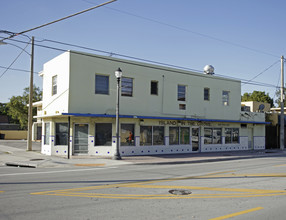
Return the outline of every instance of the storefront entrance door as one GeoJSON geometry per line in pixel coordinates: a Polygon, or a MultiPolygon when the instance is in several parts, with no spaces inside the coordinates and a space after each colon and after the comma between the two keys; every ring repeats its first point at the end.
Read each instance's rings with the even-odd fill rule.
{"type": "Polygon", "coordinates": [[[75,124],[74,135],[74,154],[88,154],[88,124],[75,124]]]}
{"type": "Polygon", "coordinates": [[[192,127],[192,151],[199,151],[200,145],[200,131],[199,127],[192,127]]]}

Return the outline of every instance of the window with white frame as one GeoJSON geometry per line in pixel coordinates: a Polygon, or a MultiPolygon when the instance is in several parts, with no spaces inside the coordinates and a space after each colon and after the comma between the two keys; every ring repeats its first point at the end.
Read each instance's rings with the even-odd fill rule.
{"type": "Polygon", "coordinates": [[[140,126],[140,145],[142,146],[149,145],[163,145],[165,144],[164,137],[164,126],[140,126]]]}
{"type": "Polygon", "coordinates": [[[95,94],[101,94],[108,95],[109,93],[109,76],[96,74],[95,77],[95,94]]]}
{"type": "Polygon", "coordinates": [[[56,95],[57,93],[57,75],[56,75],[52,77],[52,95],[56,95]]]}
{"type": "Polygon", "coordinates": [[[186,101],[186,86],[184,85],[178,85],[177,91],[178,89],[177,94],[177,100],[180,101],[186,101]]]}
{"type": "Polygon", "coordinates": [[[67,145],[68,143],[68,123],[56,123],[55,136],[55,145],[67,145]]]}
{"type": "Polygon", "coordinates": [[[228,144],[235,144],[239,143],[239,128],[225,128],[225,143],[228,144]]]}
{"type": "Polygon", "coordinates": [[[222,102],[224,106],[228,106],[229,104],[229,91],[222,91],[222,102]]]}
{"type": "Polygon", "coordinates": [[[220,128],[204,128],[204,144],[221,144],[221,139],[222,129],[220,128]]]}
{"type": "Polygon", "coordinates": [[[126,77],[122,77],[121,84],[121,96],[127,96],[132,97],[133,95],[133,79],[131,78],[126,77]]]}
{"type": "Polygon", "coordinates": [[[44,145],[49,145],[50,143],[50,123],[48,122],[46,123],[44,123],[44,145]]]}

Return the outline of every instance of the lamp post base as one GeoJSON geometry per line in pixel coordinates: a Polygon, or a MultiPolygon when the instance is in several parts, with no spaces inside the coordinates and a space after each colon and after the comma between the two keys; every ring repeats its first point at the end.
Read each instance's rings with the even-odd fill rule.
{"type": "Polygon", "coordinates": [[[122,159],[120,155],[114,155],[112,159],[115,160],[121,160],[122,159]]]}

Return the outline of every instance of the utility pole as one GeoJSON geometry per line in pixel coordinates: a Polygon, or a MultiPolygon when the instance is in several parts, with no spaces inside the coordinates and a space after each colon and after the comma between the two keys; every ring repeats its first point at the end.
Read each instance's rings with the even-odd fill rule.
{"type": "Polygon", "coordinates": [[[281,105],[280,122],[280,149],[283,150],[284,150],[284,56],[281,56],[281,105]]]}
{"type": "Polygon", "coordinates": [[[27,151],[32,151],[32,127],[33,111],[33,82],[34,64],[34,37],[32,37],[31,48],[31,63],[30,78],[29,95],[29,100],[28,117],[28,127],[27,144],[27,151]]]}

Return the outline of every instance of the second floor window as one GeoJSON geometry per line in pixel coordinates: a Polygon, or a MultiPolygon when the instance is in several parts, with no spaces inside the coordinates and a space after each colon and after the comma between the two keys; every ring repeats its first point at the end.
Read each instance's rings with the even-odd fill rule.
{"type": "Polygon", "coordinates": [[[133,95],[133,80],[132,78],[122,77],[121,86],[121,95],[124,96],[128,96],[132,97],[133,95]]]}
{"type": "Polygon", "coordinates": [[[229,104],[229,91],[222,91],[222,102],[224,106],[228,106],[229,104]]]}
{"type": "Polygon", "coordinates": [[[104,94],[108,95],[109,93],[109,76],[101,75],[96,75],[95,78],[95,94],[104,94]]]}
{"type": "Polygon", "coordinates": [[[204,99],[205,101],[209,101],[210,99],[210,89],[208,88],[204,88],[204,99]]]}
{"type": "Polygon", "coordinates": [[[182,85],[178,85],[178,99],[176,100],[181,101],[186,101],[186,86],[182,85]]]}
{"type": "Polygon", "coordinates": [[[57,76],[58,75],[52,77],[52,95],[56,95],[57,93],[57,76]]]}
{"type": "Polygon", "coordinates": [[[156,81],[151,81],[151,95],[158,95],[158,82],[156,81]]]}

